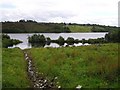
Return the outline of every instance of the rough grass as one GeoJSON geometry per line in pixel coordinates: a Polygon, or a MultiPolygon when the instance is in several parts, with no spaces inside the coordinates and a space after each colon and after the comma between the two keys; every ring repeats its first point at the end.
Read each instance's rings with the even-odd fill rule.
{"type": "Polygon", "coordinates": [[[11,49],[7,49],[3,48],[2,51],[2,87],[5,88],[25,88],[30,87],[30,85],[27,75],[26,68],[26,64],[24,58],[23,52],[19,49],[17,48],[11,49]]]}
{"type": "Polygon", "coordinates": [[[91,32],[92,26],[85,26],[73,25],[68,25],[69,28],[71,32],[91,32]]]}
{"type": "Polygon", "coordinates": [[[39,73],[42,73],[50,79],[54,77],[58,77],[58,83],[64,88],[74,88],[78,85],[82,85],[83,88],[114,88],[118,87],[118,72],[120,71],[118,65],[118,44],[105,44],[100,46],[96,45],[86,46],[76,47],[72,47],[54,48],[33,48],[29,50],[29,54],[32,56],[34,63],[39,73]]]}
{"type": "Polygon", "coordinates": [[[0,90],[2,87],[2,48],[0,46],[0,90]]]}

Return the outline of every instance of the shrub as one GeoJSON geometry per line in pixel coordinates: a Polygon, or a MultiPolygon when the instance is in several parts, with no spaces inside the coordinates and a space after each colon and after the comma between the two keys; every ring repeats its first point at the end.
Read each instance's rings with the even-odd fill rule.
{"type": "Polygon", "coordinates": [[[64,39],[61,35],[57,40],[58,44],[60,45],[64,45],[65,40],[64,39]]]}
{"type": "Polygon", "coordinates": [[[112,31],[105,35],[105,40],[108,42],[120,42],[120,36],[119,38],[120,35],[120,31],[116,30],[118,31],[112,31]]]}
{"type": "Polygon", "coordinates": [[[2,47],[6,48],[10,46],[16,45],[17,44],[22,43],[22,41],[15,39],[11,39],[9,38],[11,37],[6,34],[2,34],[2,47]]]}
{"type": "Polygon", "coordinates": [[[66,44],[72,45],[70,44],[74,44],[75,40],[74,42],[74,38],[70,37],[68,37],[66,41],[68,43],[66,44]]]}
{"type": "Polygon", "coordinates": [[[28,40],[28,42],[31,43],[45,43],[46,41],[45,36],[43,35],[37,34],[39,35],[35,34],[30,37],[29,35],[28,40]]]}

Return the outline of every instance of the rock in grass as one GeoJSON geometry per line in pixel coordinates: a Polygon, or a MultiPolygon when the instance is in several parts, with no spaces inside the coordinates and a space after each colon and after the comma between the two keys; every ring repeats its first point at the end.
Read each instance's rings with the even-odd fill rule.
{"type": "Polygon", "coordinates": [[[80,85],[79,85],[75,88],[78,90],[79,90],[83,87],[80,85]]]}
{"type": "Polygon", "coordinates": [[[58,77],[53,78],[56,80],[58,77]]]}
{"type": "Polygon", "coordinates": [[[61,86],[58,86],[58,88],[61,88],[61,86]]]}

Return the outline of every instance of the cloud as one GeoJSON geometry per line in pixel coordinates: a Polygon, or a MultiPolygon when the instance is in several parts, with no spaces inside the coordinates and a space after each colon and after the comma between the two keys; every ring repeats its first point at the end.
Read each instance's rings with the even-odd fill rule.
{"type": "Polygon", "coordinates": [[[118,7],[118,25],[120,28],[120,2],[119,0],[118,7]]]}
{"type": "Polygon", "coordinates": [[[0,17],[0,21],[8,21],[6,20],[15,21],[21,19],[33,19],[39,22],[63,22],[86,23],[93,23],[109,25],[113,25],[117,26],[118,18],[118,0],[1,0],[0,5],[0,9],[2,17],[1,19],[0,17]]]}
{"type": "Polygon", "coordinates": [[[0,8],[7,9],[11,9],[16,7],[17,6],[7,3],[2,3],[1,5],[0,3],[0,8]]]}

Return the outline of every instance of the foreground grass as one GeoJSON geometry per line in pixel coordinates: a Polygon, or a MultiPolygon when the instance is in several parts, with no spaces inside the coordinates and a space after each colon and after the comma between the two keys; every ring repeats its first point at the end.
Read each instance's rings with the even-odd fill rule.
{"type": "MultiPolygon", "coordinates": [[[[2,49],[0,45],[0,90],[2,87],[2,49]]],[[[1,41],[0,43],[1,45],[1,41]]]]}
{"type": "Polygon", "coordinates": [[[82,85],[83,88],[117,88],[118,86],[118,71],[119,73],[118,66],[118,44],[105,44],[101,46],[96,45],[86,46],[76,47],[72,47],[54,48],[33,48],[29,50],[29,53],[32,57],[35,65],[39,73],[42,73],[50,79],[54,77],[58,77],[58,83],[64,88],[74,88],[78,85],[82,85]]]}
{"type": "Polygon", "coordinates": [[[27,77],[26,68],[26,64],[24,58],[23,52],[19,49],[18,48],[12,49],[7,49],[3,48],[2,51],[2,87],[5,88],[25,88],[29,87],[30,84],[28,79],[27,77]]]}
{"type": "Polygon", "coordinates": [[[91,32],[92,26],[85,26],[73,25],[68,25],[69,28],[71,32],[91,32]]]}

